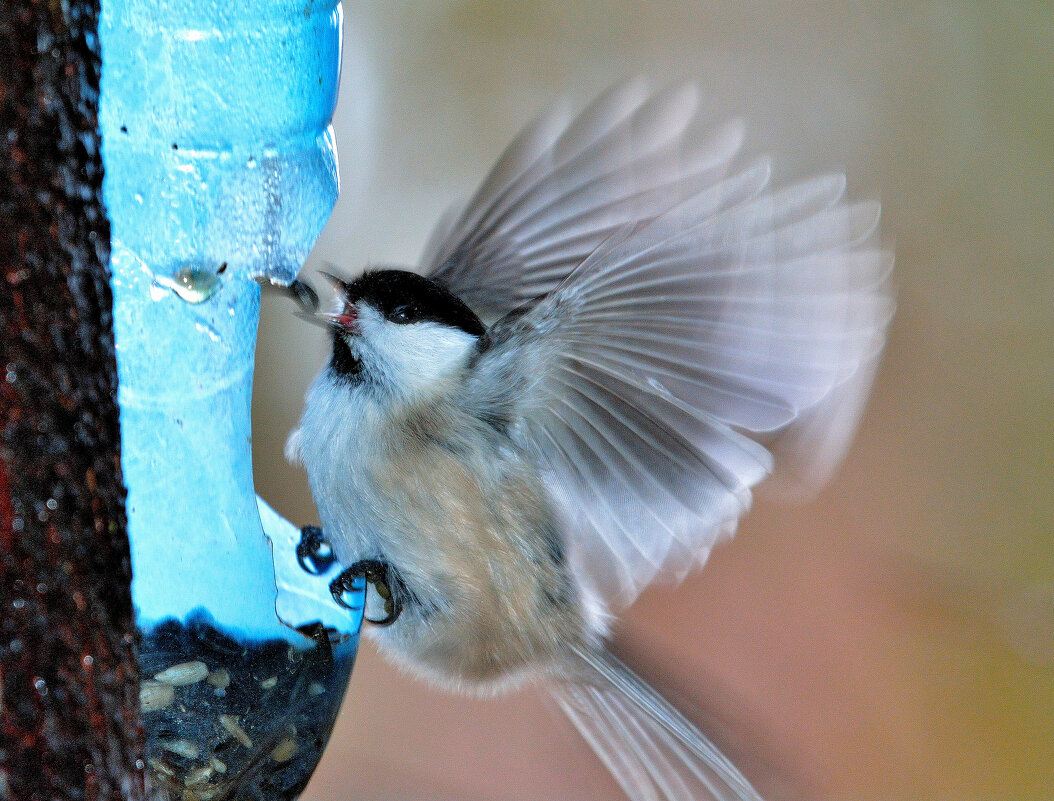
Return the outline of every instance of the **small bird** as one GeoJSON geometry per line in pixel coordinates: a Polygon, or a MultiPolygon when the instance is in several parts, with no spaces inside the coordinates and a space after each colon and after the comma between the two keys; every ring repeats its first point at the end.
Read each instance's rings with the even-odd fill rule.
{"type": "Polygon", "coordinates": [[[869,388],[893,307],[889,285],[892,256],[878,241],[879,205],[845,201],[845,177],[827,174],[773,191],[766,159],[739,165],[743,124],[700,125],[696,88],[678,85],[655,93],[638,79],[612,87],[576,117],[559,105],[533,122],[512,142],[470,201],[439,223],[418,270],[370,269],[354,280],[335,279],[335,306],[320,315],[332,332],[332,356],[307,393],[301,424],[288,440],[287,456],[304,464],[326,538],[345,569],[331,587],[337,601],[357,576],[373,585],[371,632],[384,654],[412,672],[454,690],[490,694],[535,681],[548,689],[632,800],[759,799],[753,787],[701,732],[605,647],[615,615],[656,579],[678,580],[705,561],[714,543],[730,536],[757,483],[775,470],[797,488],[814,488],[831,472],[847,445],[869,388]]]}

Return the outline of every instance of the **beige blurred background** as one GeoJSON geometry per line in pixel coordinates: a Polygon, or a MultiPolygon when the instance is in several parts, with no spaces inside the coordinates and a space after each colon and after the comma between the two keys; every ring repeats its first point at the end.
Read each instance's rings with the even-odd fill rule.
{"type": "MultiPolygon", "coordinates": [[[[844,468],[819,497],[805,506],[785,507],[760,499],[732,543],[717,550],[705,569],[680,587],[646,593],[618,630],[617,647],[627,660],[668,693],[736,759],[770,799],[892,800],[1054,799],[1054,4],[1016,2],[528,2],[352,0],[345,5],[345,62],[336,120],[344,190],[306,273],[329,261],[350,274],[369,264],[414,264],[432,223],[449,202],[469,194],[510,137],[551,98],[568,92],[581,104],[620,77],[641,73],[661,83],[688,77],[701,83],[714,118],[742,114],[750,123],[749,153],[773,152],[780,178],[832,167],[847,169],[853,195],[882,197],[885,232],[896,242],[899,309],[871,405],[844,468]]],[[[616,799],[619,791],[575,733],[533,692],[489,702],[449,697],[397,674],[365,642],[332,744],[304,798],[308,801],[616,799]]],[[[300,413],[303,392],[327,354],[323,333],[292,318],[288,301],[267,297],[261,325],[255,404],[255,470],[258,490],[294,521],[316,519],[303,475],[283,461],[281,444],[300,413]]]]}

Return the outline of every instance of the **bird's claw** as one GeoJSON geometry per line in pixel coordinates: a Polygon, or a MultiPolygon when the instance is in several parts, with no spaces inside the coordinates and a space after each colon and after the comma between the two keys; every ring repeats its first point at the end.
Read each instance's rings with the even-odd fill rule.
{"type": "Polygon", "coordinates": [[[330,585],[330,590],[336,603],[345,608],[351,608],[343,599],[344,593],[352,588],[353,581],[357,578],[364,578],[368,584],[372,584],[379,596],[383,599],[386,616],[381,619],[365,618],[370,623],[380,626],[389,626],[397,620],[402,610],[402,604],[393,592],[389,566],[385,563],[375,559],[365,559],[354,563],[343,571],[330,585]]]}
{"type": "Polygon", "coordinates": [[[301,538],[296,547],[296,557],[299,565],[306,572],[313,575],[321,575],[328,571],[335,560],[335,556],[321,529],[314,526],[305,526],[301,528],[301,538]]]}

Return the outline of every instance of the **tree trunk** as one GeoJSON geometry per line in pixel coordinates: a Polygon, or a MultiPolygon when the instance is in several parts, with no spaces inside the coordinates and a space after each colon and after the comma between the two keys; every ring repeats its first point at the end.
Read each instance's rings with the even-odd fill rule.
{"type": "Polygon", "coordinates": [[[100,62],[97,29],[99,9],[96,0],[5,0],[0,16],[0,325],[4,353],[0,359],[0,700],[0,800],[139,799],[143,796],[142,767],[143,740],[138,715],[138,678],[122,479],[109,277],[109,226],[102,200],[102,166],[97,118],[100,62]]]}

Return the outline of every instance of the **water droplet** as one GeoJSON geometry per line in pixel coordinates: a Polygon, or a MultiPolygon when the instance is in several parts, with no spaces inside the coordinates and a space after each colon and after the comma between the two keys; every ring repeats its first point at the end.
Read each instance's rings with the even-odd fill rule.
{"type": "Polygon", "coordinates": [[[89,667],[93,666],[94,662],[93,656],[89,654],[83,657],[82,662],[85,667],[89,667]]]}
{"type": "Polygon", "coordinates": [[[9,648],[12,653],[18,653],[22,650],[23,644],[21,639],[16,638],[11,640],[9,644],[9,648]]]}
{"type": "Polygon", "coordinates": [[[55,498],[48,498],[45,505],[48,509],[53,511],[57,509],[58,503],[55,498]]]}
{"type": "Polygon", "coordinates": [[[9,363],[6,368],[6,372],[5,379],[7,383],[15,383],[17,380],[17,372],[14,363],[9,363]]]}
{"type": "MultiPolygon", "coordinates": [[[[167,294],[167,290],[157,283],[152,283],[150,286],[149,291],[151,299],[156,302],[162,300],[167,294]]],[[[120,347],[118,343],[117,347],[120,347]]]]}
{"type": "Polygon", "coordinates": [[[143,770],[145,767],[145,762],[141,759],[135,759],[135,766],[137,770],[143,770]]]}
{"type": "Polygon", "coordinates": [[[34,681],[34,687],[41,696],[45,696],[48,692],[48,688],[46,682],[43,678],[38,677],[34,681]]]}
{"type": "Polygon", "coordinates": [[[20,516],[15,516],[12,521],[11,527],[14,532],[21,532],[24,528],[24,519],[20,516]]]}
{"type": "Polygon", "coordinates": [[[12,606],[16,609],[21,609],[25,607],[26,603],[25,599],[21,598],[17,598],[12,601],[12,606]]]}
{"type": "Polygon", "coordinates": [[[134,198],[135,202],[139,204],[143,204],[144,200],[143,194],[139,193],[135,193],[134,198]]]}
{"type": "Polygon", "coordinates": [[[257,165],[257,161],[254,157],[250,156],[245,165],[250,169],[254,169],[257,165]]]}
{"type": "Polygon", "coordinates": [[[189,303],[196,304],[203,302],[213,295],[220,288],[221,280],[216,271],[197,267],[185,266],[176,272],[174,276],[155,276],[156,282],[162,286],[175,292],[180,298],[189,303]]]}

